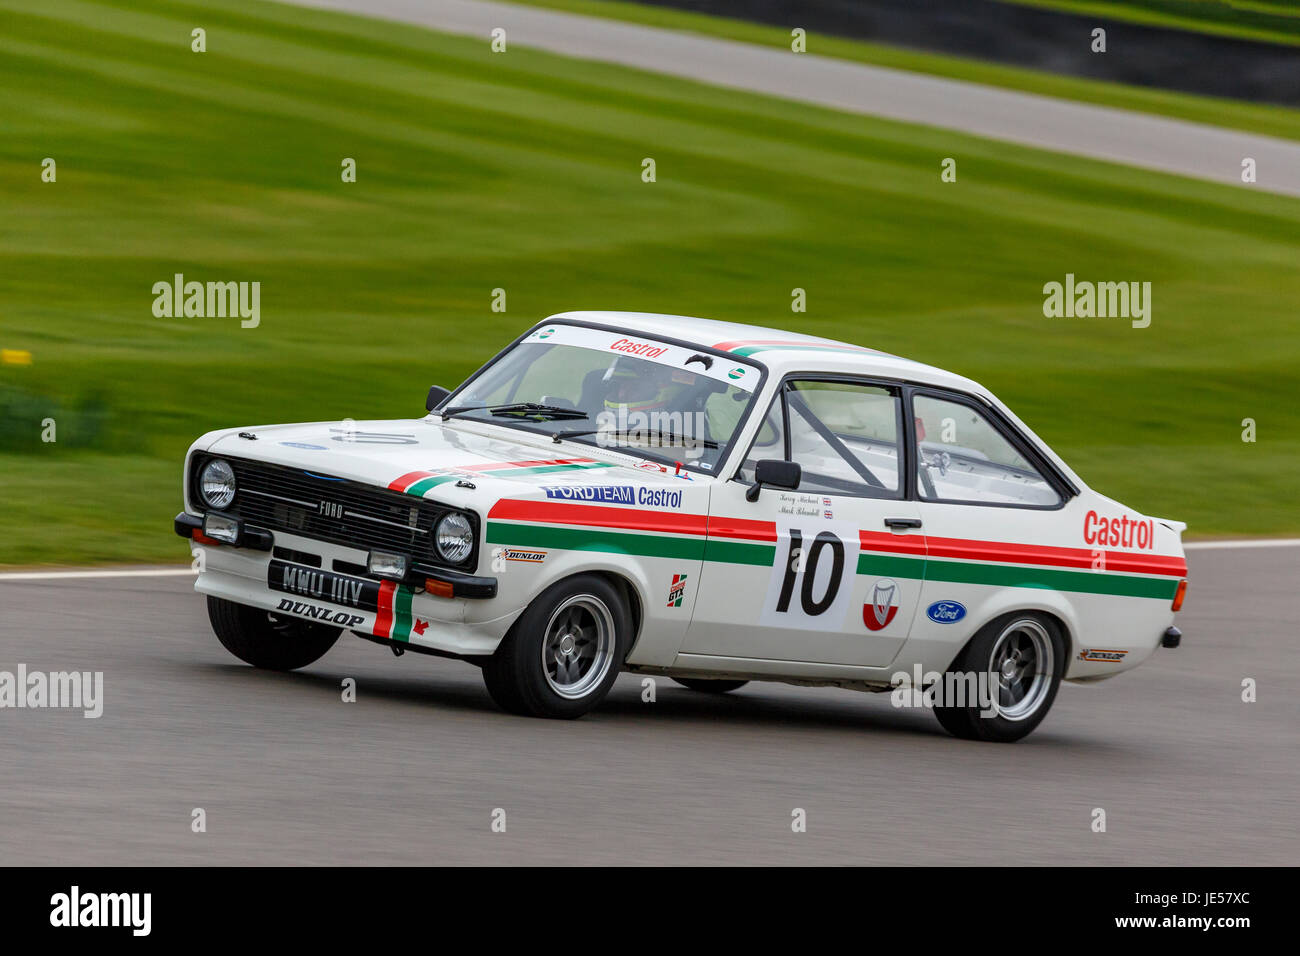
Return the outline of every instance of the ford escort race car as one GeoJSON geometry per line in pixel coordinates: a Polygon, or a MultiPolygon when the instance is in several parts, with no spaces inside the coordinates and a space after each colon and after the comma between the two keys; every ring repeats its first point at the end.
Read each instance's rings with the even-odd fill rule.
{"type": "Polygon", "coordinates": [[[508,712],[575,718],[599,704],[621,670],[668,677],[695,690],[723,692],[757,680],[924,694],[945,728],[961,737],[1005,741],[1023,738],[1045,717],[1062,680],[1091,682],[1128,670],[1181,637],[1172,622],[1187,587],[1180,523],[1143,515],[1092,490],[989,391],[967,378],[868,348],[777,330],[677,316],[605,312],[558,314],[529,329],[455,390],[430,389],[423,419],[243,427],[206,433],[188,451],[177,533],[189,538],[216,636],[235,656],[258,667],[291,670],[317,661],[345,631],[393,648],[460,658],[481,667],[490,696],[508,712]]]}

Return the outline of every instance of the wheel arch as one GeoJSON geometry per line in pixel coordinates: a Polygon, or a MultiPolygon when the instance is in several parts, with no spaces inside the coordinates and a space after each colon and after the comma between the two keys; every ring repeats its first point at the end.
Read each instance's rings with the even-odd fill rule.
{"type": "Polygon", "coordinates": [[[628,648],[628,656],[630,657],[641,635],[644,618],[644,604],[642,594],[632,579],[617,571],[606,569],[575,573],[587,573],[603,578],[623,594],[628,606],[628,610],[632,620],[632,633],[628,648]]]}
{"type": "Polygon", "coordinates": [[[538,594],[576,577],[589,576],[598,578],[606,582],[623,597],[632,620],[632,633],[628,648],[628,654],[630,655],[642,633],[645,615],[645,603],[643,591],[632,575],[623,570],[606,566],[573,566],[549,579],[538,594]]]}
{"type": "Polygon", "coordinates": [[[1071,608],[1061,606],[1066,603],[1063,595],[1044,591],[1044,595],[1057,594],[1059,600],[1020,601],[1001,603],[981,614],[979,624],[961,644],[951,658],[945,670],[951,668],[952,664],[961,658],[978,635],[993,622],[1020,613],[1032,612],[1045,616],[1057,627],[1064,644],[1064,657],[1062,673],[1063,680],[1077,651],[1077,620],[1071,608]]]}

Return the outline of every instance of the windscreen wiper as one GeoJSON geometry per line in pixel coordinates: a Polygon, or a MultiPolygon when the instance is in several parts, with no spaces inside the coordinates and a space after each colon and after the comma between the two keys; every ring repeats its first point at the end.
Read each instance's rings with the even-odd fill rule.
{"type": "Polygon", "coordinates": [[[522,402],[493,405],[466,405],[444,410],[440,413],[444,421],[449,418],[466,412],[480,410],[486,411],[495,416],[521,415],[528,417],[535,417],[541,420],[567,420],[588,419],[588,414],[578,409],[532,402],[522,402]]]}
{"type": "MultiPolygon", "coordinates": [[[[659,432],[654,434],[660,443],[659,447],[671,447],[684,446],[688,443],[693,443],[709,449],[716,449],[720,447],[719,443],[715,440],[702,438],[680,439],[675,435],[659,432]]],[[[591,429],[573,429],[556,432],[553,436],[553,442],[558,443],[565,439],[588,436],[602,432],[626,439],[629,431],[618,432],[601,428],[591,429]]]]}

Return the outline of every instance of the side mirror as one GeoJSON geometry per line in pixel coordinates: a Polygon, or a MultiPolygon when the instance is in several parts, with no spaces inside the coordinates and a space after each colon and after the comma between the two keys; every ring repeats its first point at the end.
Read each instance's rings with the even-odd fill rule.
{"type": "Polygon", "coordinates": [[[797,489],[801,480],[801,467],[798,463],[777,459],[765,459],[757,462],[755,468],[755,482],[746,492],[746,499],[751,502],[757,500],[763,485],[791,490],[797,489]]]}
{"type": "Polygon", "coordinates": [[[431,412],[444,400],[451,394],[450,390],[440,386],[434,386],[430,387],[426,402],[426,410],[431,412]]]}

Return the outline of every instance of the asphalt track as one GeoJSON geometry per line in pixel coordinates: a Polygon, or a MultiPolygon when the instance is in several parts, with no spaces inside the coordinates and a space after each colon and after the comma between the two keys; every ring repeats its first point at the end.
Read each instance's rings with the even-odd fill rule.
{"type": "Polygon", "coordinates": [[[660,681],[656,703],[642,703],[639,678],[623,674],[604,706],[577,722],[512,717],[494,709],[471,665],[407,653],[404,657],[349,635],[314,666],[290,675],[261,672],[238,663],[218,645],[187,575],[28,579],[0,576],[0,669],[104,671],[104,713],[96,720],[70,710],[0,709],[0,864],[813,864],[1295,864],[1300,861],[1300,767],[1296,746],[1300,661],[1295,652],[1297,546],[1191,551],[1191,592],[1180,618],[1184,644],[1107,683],[1064,687],[1050,716],[1032,736],[1015,745],[974,744],[945,736],[929,713],[894,709],[887,696],[759,683],[716,698],[660,681]],[[339,688],[347,676],[357,681],[357,702],[343,703],[339,688]],[[1258,680],[1258,702],[1239,699],[1246,676],[1258,680]],[[807,833],[791,832],[792,809],[807,811],[807,833]],[[1092,810],[1106,809],[1107,833],[1091,832],[1092,810]],[[207,833],[191,833],[191,812],[206,810],[207,833]],[[495,808],[506,811],[506,833],[490,830],[495,808]]]}
{"type": "Polygon", "coordinates": [[[295,5],[350,12],[413,24],[448,33],[479,37],[487,45],[493,28],[505,28],[510,45],[544,50],[576,58],[607,62],[841,110],[965,132],[983,137],[1253,189],[1300,196],[1300,143],[1202,124],[964,82],[672,30],[485,0],[286,0],[295,5]],[[1244,187],[1239,177],[1245,156],[1257,161],[1258,182],[1244,187]]]}

